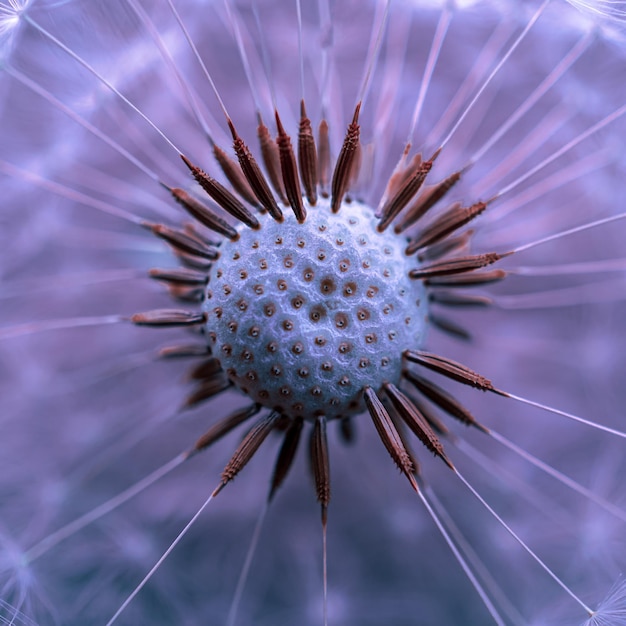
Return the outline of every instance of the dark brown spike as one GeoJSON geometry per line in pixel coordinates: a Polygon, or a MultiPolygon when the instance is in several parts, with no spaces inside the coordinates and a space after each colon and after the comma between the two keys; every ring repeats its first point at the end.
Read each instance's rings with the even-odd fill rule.
{"type": "Polygon", "coordinates": [[[415,172],[402,184],[394,196],[386,202],[381,212],[381,219],[377,227],[379,232],[383,232],[406,206],[412,199],[422,186],[436,159],[440,151],[437,151],[429,160],[422,162],[415,172]]]}
{"type": "Polygon", "coordinates": [[[266,180],[248,147],[238,134],[231,120],[229,118],[228,123],[233,139],[233,146],[244,175],[258,200],[266,211],[277,221],[282,221],[282,213],[277,204],[266,180]]]}
{"type": "Polygon", "coordinates": [[[410,255],[427,246],[437,243],[449,235],[474,219],[486,209],[487,204],[483,202],[478,202],[469,207],[462,208],[460,203],[455,204],[438,218],[429,226],[420,232],[420,234],[415,239],[411,240],[406,250],[406,254],[410,255]]]}
{"type": "Polygon", "coordinates": [[[414,351],[408,350],[403,353],[404,358],[411,362],[418,364],[458,382],[486,391],[499,392],[493,385],[490,380],[484,377],[467,367],[450,359],[433,354],[421,351],[414,351]]]}
{"type": "Polygon", "coordinates": [[[400,417],[419,439],[426,448],[436,456],[442,459],[451,470],[455,468],[444,452],[443,446],[434,432],[426,420],[412,401],[394,385],[390,383],[384,383],[383,388],[400,417]]]}
{"type": "Polygon", "coordinates": [[[281,486],[288,474],[296,454],[299,443],[304,422],[302,418],[296,418],[291,421],[286,433],[276,461],[272,478],[270,491],[268,497],[268,501],[272,500],[276,492],[281,486]]]}
{"type": "Polygon", "coordinates": [[[225,374],[219,373],[214,376],[210,379],[207,379],[197,386],[194,391],[187,396],[183,404],[182,409],[189,409],[225,391],[231,387],[233,383],[229,380],[225,374]]]}
{"type": "Polygon", "coordinates": [[[190,370],[187,376],[188,380],[203,380],[214,377],[218,373],[223,372],[219,360],[215,358],[208,358],[190,370]]]}
{"type": "Polygon", "coordinates": [[[280,164],[285,191],[290,205],[299,223],[303,223],[306,218],[306,211],[302,199],[302,195],[298,175],[298,169],[294,152],[292,146],[290,137],[285,131],[280,119],[278,112],[276,110],[275,115],[278,132],[277,143],[280,159],[280,164]]]}
{"type": "Polygon", "coordinates": [[[183,232],[173,229],[161,224],[156,224],[152,226],[152,232],[158,237],[162,239],[178,251],[194,256],[210,260],[214,260],[218,258],[219,254],[217,250],[203,243],[183,232]]]}
{"type": "Polygon", "coordinates": [[[436,313],[430,312],[428,315],[429,322],[435,327],[441,331],[458,339],[465,341],[472,341],[472,334],[463,326],[456,322],[444,316],[442,316],[436,313]]]}
{"type": "Polygon", "coordinates": [[[318,143],[319,147],[318,156],[318,167],[319,185],[322,191],[322,193],[326,198],[328,195],[328,190],[331,158],[329,132],[329,127],[326,120],[322,119],[319,125],[318,132],[318,143]]]}
{"type": "Polygon", "coordinates": [[[215,424],[195,442],[194,447],[188,454],[190,455],[198,452],[208,447],[229,433],[235,428],[255,415],[261,410],[261,405],[257,404],[253,404],[240,409],[236,410],[215,424]]]}
{"type": "Polygon", "coordinates": [[[410,278],[417,279],[429,279],[436,277],[454,275],[472,271],[492,264],[501,259],[507,255],[495,253],[490,253],[458,257],[452,259],[448,259],[420,267],[409,272],[410,278]]]}
{"type": "Polygon", "coordinates": [[[505,270],[498,269],[481,272],[476,272],[471,274],[443,277],[430,278],[425,281],[426,285],[432,287],[452,287],[457,288],[480,286],[500,281],[505,278],[508,274],[505,270]]]}
{"type": "Polygon", "coordinates": [[[469,229],[458,236],[446,238],[442,241],[427,248],[418,254],[418,258],[420,262],[437,260],[454,252],[458,252],[463,250],[467,250],[470,240],[474,233],[474,229],[469,229]]]}
{"type": "Polygon", "coordinates": [[[315,483],[317,499],[321,505],[322,521],[324,527],[326,527],[327,521],[327,511],[331,496],[330,483],[330,469],[326,425],[326,418],[322,416],[317,416],[310,441],[310,454],[311,466],[315,483]]]}
{"type": "Polygon", "coordinates": [[[419,220],[449,192],[452,188],[461,179],[461,171],[457,171],[440,182],[425,190],[411,207],[407,211],[400,223],[395,228],[395,232],[399,234],[414,224],[419,220]]]}
{"type": "Polygon", "coordinates": [[[401,471],[406,476],[414,490],[419,491],[414,477],[415,467],[410,454],[404,446],[402,439],[389,414],[380,400],[374,391],[371,387],[365,387],[364,392],[364,399],[369,413],[377,431],[380,439],[393,460],[401,471]]]}
{"type": "Polygon", "coordinates": [[[429,300],[433,303],[448,307],[473,308],[489,307],[494,301],[489,297],[485,296],[461,293],[445,290],[437,290],[429,293],[429,300]]]}
{"type": "Polygon", "coordinates": [[[360,135],[360,128],[358,121],[361,105],[360,101],[356,106],[352,121],[348,127],[340,153],[334,168],[331,189],[332,196],[331,201],[331,209],[333,213],[337,213],[340,207],[342,201],[351,181],[353,168],[358,147],[360,135]]]}
{"type": "Polygon", "coordinates": [[[234,217],[251,228],[255,229],[259,228],[259,222],[241,202],[238,198],[218,181],[210,176],[200,168],[191,163],[184,155],[180,155],[183,161],[189,169],[197,182],[203,189],[221,208],[234,217]]]}
{"type": "Polygon", "coordinates": [[[175,327],[200,325],[206,323],[206,314],[202,312],[173,309],[159,309],[135,314],[129,318],[133,323],[139,326],[164,327],[175,327]]]}
{"type": "Polygon", "coordinates": [[[280,416],[276,411],[272,413],[256,422],[247,434],[233,455],[222,473],[221,479],[221,483],[214,491],[215,496],[241,471],[254,455],[269,434],[274,428],[276,423],[280,416]]]}
{"type": "Polygon", "coordinates": [[[159,350],[157,354],[158,358],[168,359],[189,358],[193,358],[204,357],[210,354],[210,348],[204,344],[199,343],[197,344],[184,344],[164,347],[159,350]]]}
{"type": "Polygon", "coordinates": [[[184,207],[186,211],[206,227],[234,241],[239,237],[237,231],[228,223],[214,213],[205,205],[180,188],[174,188],[170,190],[175,200],[184,207]]]}
{"type": "Polygon", "coordinates": [[[311,205],[315,205],[317,201],[317,171],[318,167],[316,145],[311,123],[306,113],[304,100],[301,100],[300,109],[300,117],[298,139],[298,161],[301,179],[307,199],[311,205]]]}
{"type": "Polygon", "coordinates": [[[288,205],[288,200],[286,196],[281,175],[281,166],[279,153],[279,149],[273,139],[268,128],[263,122],[259,115],[259,124],[257,128],[257,136],[259,141],[263,162],[268,175],[269,180],[276,194],[284,205],[288,205]]]}
{"type": "Polygon", "coordinates": [[[403,371],[403,377],[432,402],[454,418],[466,425],[475,427],[488,434],[488,429],[481,425],[467,409],[455,398],[445,390],[434,383],[408,370],[403,371]]]}
{"type": "Polygon", "coordinates": [[[183,268],[167,269],[154,268],[148,271],[150,278],[160,281],[171,283],[178,285],[186,285],[190,286],[197,285],[205,285],[208,281],[208,277],[206,273],[190,269],[183,268]]]}
{"type": "Polygon", "coordinates": [[[258,209],[262,209],[262,206],[257,199],[253,191],[240,168],[238,162],[236,162],[227,155],[225,151],[216,145],[214,145],[213,150],[215,158],[226,177],[236,192],[248,203],[258,209]]]}
{"type": "Polygon", "coordinates": [[[339,432],[342,440],[346,445],[350,445],[354,443],[356,438],[353,419],[349,417],[345,417],[339,420],[339,432]]]}

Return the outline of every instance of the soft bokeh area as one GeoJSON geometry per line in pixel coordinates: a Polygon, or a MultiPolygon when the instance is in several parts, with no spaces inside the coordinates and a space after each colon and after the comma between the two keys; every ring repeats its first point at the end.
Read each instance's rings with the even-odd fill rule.
{"type": "MultiPolygon", "coordinates": [[[[167,0],[0,0],[0,624],[105,625],[211,493],[244,432],[237,431],[92,522],[59,537],[51,534],[139,482],[188,448],[213,422],[246,400],[234,391],[190,410],[179,410],[189,389],[186,362],[157,359],[159,348],[187,341],[187,331],[139,328],[117,317],[172,306],[166,289],[145,276],[151,267],[177,267],[175,255],[140,224],[142,220],[180,226],[187,218],[158,183],[193,188],[177,147],[219,178],[210,143],[231,149],[224,116],[167,0]],[[140,110],[166,138],[121,99],[114,88],[140,110]]],[[[393,1],[361,114],[364,166],[352,194],[375,207],[402,152],[418,102],[423,102],[413,137],[414,151],[433,152],[461,118],[430,174],[434,182],[471,163],[449,198],[468,204],[504,192],[473,225],[472,252],[509,251],[547,236],[626,211],[626,50],[623,3],[551,1],[472,106],[467,107],[540,8],[539,2],[393,1]],[[423,81],[428,65],[434,39],[442,44],[429,82],[423,81]],[[531,173],[560,150],[564,154],[531,173]]],[[[621,431],[626,431],[626,252],[626,220],[618,220],[521,251],[499,264],[511,273],[504,282],[475,291],[493,297],[491,308],[441,311],[472,333],[469,341],[430,328],[425,349],[468,365],[509,392],[621,431]]],[[[626,438],[515,401],[436,379],[509,445],[450,420],[446,449],[455,466],[568,587],[594,609],[620,580],[626,566],[626,438]]],[[[328,622],[335,626],[490,624],[493,619],[420,502],[387,455],[366,415],[356,421],[356,442],[344,447],[334,423],[329,425],[332,489],[328,531],[328,622]]],[[[376,42],[386,3],[357,0],[302,2],[303,94],[301,88],[297,3],[283,0],[233,1],[173,0],[237,128],[256,154],[257,112],[273,131],[274,103],[293,138],[303,95],[314,127],[326,115],[336,159],[376,42]],[[236,44],[239,36],[248,55],[250,82],[236,44]]],[[[121,616],[118,624],[225,624],[257,519],[262,512],[280,438],[271,437],[237,479],[219,494],[121,616]]],[[[302,452],[267,514],[238,611],[237,625],[323,624],[322,530],[307,460],[302,452]]],[[[457,542],[506,624],[582,624],[588,616],[445,467],[414,441],[424,480],[441,504],[439,515],[465,537],[457,542]]],[[[626,624],[624,582],[604,623],[626,624]]]]}

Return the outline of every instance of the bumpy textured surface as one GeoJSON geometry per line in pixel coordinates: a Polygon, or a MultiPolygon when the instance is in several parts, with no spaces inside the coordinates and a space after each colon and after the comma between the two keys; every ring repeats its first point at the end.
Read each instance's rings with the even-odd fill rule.
{"type": "Polygon", "coordinates": [[[378,233],[372,210],[359,202],[345,203],[338,214],[331,214],[328,200],[321,200],[316,207],[307,206],[308,216],[305,224],[298,224],[293,215],[285,210],[285,222],[278,223],[266,216],[257,232],[242,226],[239,241],[223,243],[220,260],[212,267],[205,306],[208,315],[207,328],[215,354],[230,377],[243,391],[262,404],[292,416],[338,418],[363,411],[362,388],[368,385],[378,389],[384,381],[399,382],[403,349],[420,347],[424,340],[426,305],[422,283],[408,279],[408,270],[416,266],[416,258],[404,255],[405,239],[390,232],[378,233]]]}

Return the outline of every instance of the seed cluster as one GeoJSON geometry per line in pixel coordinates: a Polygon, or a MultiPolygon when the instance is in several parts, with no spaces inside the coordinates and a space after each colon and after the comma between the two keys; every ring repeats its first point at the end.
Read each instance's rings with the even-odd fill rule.
{"type": "Polygon", "coordinates": [[[338,214],[331,214],[329,201],[321,199],[314,208],[307,204],[307,221],[302,225],[289,213],[281,224],[267,216],[260,216],[261,229],[239,228],[239,240],[223,242],[219,257],[211,269],[204,309],[207,315],[206,327],[214,355],[233,382],[254,400],[287,416],[308,418],[323,415],[330,419],[357,414],[365,409],[362,398],[365,386],[380,389],[384,382],[399,383],[402,353],[407,347],[424,345],[426,302],[423,284],[408,277],[409,270],[415,267],[415,258],[405,256],[406,241],[394,234],[376,231],[377,221],[371,209],[359,202],[344,203],[338,214]]]}

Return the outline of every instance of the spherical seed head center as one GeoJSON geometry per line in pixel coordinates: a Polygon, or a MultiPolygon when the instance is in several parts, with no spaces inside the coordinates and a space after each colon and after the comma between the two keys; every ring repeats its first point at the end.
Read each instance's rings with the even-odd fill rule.
{"type": "Polygon", "coordinates": [[[377,391],[384,382],[398,383],[401,375],[403,350],[420,348],[424,341],[427,305],[422,282],[409,279],[408,271],[416,266],[415,258],[404,255],[406,240],[390,231],[379,233],[376,229],[377,221],[371,208],[359,202],[344,203],[337,214],[332,214],[328,200],[320,200],[315,207],[307,206],[307,220],[301,225],[290,212],[281,224],[266,216],[260,216],[261,228],[257,230],[241,227],[238,241],[227,241],[220,247],[220,259],[212,266],[204,308],[208,318],[206,327],[213,351],[231,380],[254,400],[287,416],[312,419],[321,414],[330,419],[350,416],[364,411],[363,390],[368,385],[377,391]]]}

